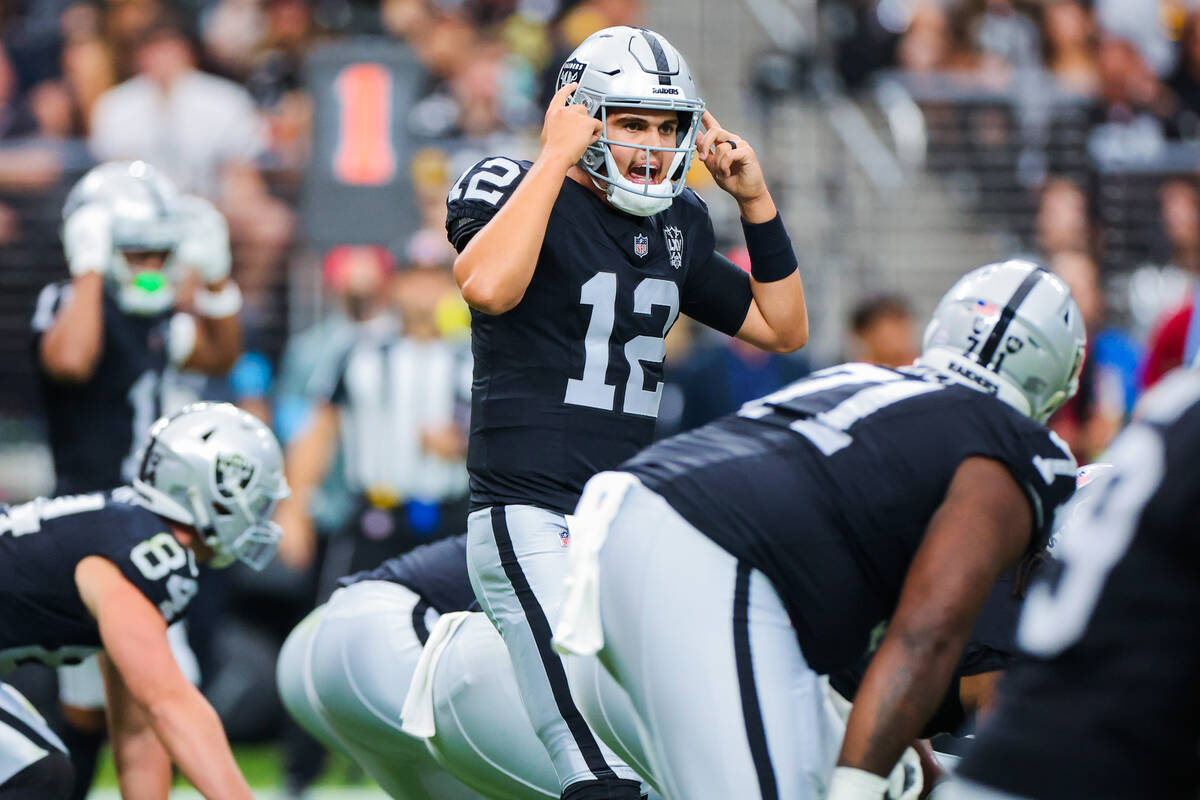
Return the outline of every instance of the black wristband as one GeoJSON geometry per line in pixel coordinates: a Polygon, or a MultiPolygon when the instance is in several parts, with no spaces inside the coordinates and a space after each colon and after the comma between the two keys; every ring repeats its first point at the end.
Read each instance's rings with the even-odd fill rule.
{"type": "Polygon", "coordinates": [[[755,281],[762,283],[774,282],[786,278],[796,271],[798,264],[790,238],[784,226],[781,216],[777,213],[773,219],[763,223],[751,223],[743,219],[742,223],[747,249],[751,264],[751,274],[755,281]]]}

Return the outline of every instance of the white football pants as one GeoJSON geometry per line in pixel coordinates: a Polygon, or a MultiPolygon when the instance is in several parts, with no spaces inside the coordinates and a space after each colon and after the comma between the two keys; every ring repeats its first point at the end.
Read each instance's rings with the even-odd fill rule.
{"type": "Polygon", "coordinates": [[[284,645],[277,666],[277,683],[285,706],[296,721],[318,739],[350,756],[395,800],[479,800],[479,796],[458,781],[437,764],[423,742],[401,731],[401,711],[422,647],[422,640],[439,615],[408,588],[387,581],[364,581],[341,589],[296,627],[284,645]]]}
{"type": "MultiPolygon", "coordinates": [[[[603,638],[600,660],[627,693],[640,720],[652,772],[664,795],[671,800],[821,800],[836,760],[843,733],[842,723],[825,698],[819,677],[807,664],[784,606],[770,581],[761,573],[740,562],[683,519],[663,498],[619,472],[622,488],[599,556],[598,602],[603,638]]],[[[589,525],[582,515],[592,491],[606,492],[604,481],[614,473],[603,473],[590,481],[580,504],[580,526],[589,525]]]]}
{"type": "MultiPolygon", "coordinates": [[[[559,780],[550,759],[526,714],[503,639],[484,614],[471,614],[456,629],[433,667],[432,700],[436,732],[428,741],[431,752],[453,775],[492,800],[551,800],[560,796],[559,780]]],[[[585,715],[599,723],[594,730],[631,764],[646,763],[640,753],[632,708],[627,698],[594,657],[564,657],[574,699],[585,715]]]]}
{"type": "Polygon", "coordinates": [[[511,660],[521,698],[534,729],[554,765],[561,790],[580,781],[615,778],[640,780],[639,776],[590,730],[571,696],[562,660],[551,648],[550,642],[564,593],[569,535],[565,515],[532,506],[510,505],[477,510],[468,516],[468,563],[471,582],[480,605],[502,637],[511,660]]]}

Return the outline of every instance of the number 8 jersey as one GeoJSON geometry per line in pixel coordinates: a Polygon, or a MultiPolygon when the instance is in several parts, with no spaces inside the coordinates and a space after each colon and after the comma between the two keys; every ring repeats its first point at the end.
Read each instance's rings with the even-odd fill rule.
{"type": "MultiPolygon", "coordinates": [[[[688,189],[665,211],[645,219],[621,213],[581,184],[566,178],[553,208],[535,272],[521,302],[508,312],[494,316],[472,311],[474,373],[468,462],[473,508],[507,504],[528,504],[566,513],[571,512],[588,477],[615,466],[651,442],[662,390],[664,338],[680,312],[728,335],[738,332],[752,302],[748,276],[714,251],[714,232],[705,204],[688,189]]],[[[447,227],[450,241],[460,253],[513,193],[531,164],[494,156],[478,163],[461,176],[449,193],[447,227]]]]}
{"type": "Polygon", "coordinates": [[[17,506],[0,506],[0,674],[29,660],[52,665],[76,663],[102,647],[98,626],[78,594],[74,576],[76,564],[92,554],[108,559],[158,608],[168,625],[181,618],[197,589],[198,570],[192,554],[175,539],[160,516],[136,504],[133,490],[124,486],[111,492],[43,498],[17,506]]]}

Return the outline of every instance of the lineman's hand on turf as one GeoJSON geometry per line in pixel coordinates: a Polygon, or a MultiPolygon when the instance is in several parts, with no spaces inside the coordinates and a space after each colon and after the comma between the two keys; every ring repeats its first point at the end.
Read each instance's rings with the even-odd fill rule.
{"type": "Polygon", "coordinates": [[[723,128],[710,111],[703,112],[702,121],[705,131],[697,137],[696,143],[698,154],[720,188],[732,195],[741,204],[750,203],[767,195],[765,179],[755,151],[745,140],[723,128]]]}
{"type": "Polygon", "coordinates": [[[543,154],[551,154],[564,160],[568,166],[574,164],[581,158],[587,147],[599,139],[602,132],[602,123],[589,115],[585,105],[566,105],[567,98],[577,89],[578,83],[564,85],[555,95],[546,111],[541,138],[543,154]]]}

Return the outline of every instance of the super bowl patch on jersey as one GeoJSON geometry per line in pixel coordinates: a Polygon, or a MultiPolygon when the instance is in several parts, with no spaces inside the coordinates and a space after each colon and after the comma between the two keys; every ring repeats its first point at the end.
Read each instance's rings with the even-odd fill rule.
{"type": "Polygon", "coordinates": [[[670,263],[672,267],[678,269],[682,267],[683,234],[680,228],[673,226],[666,226],[664,229],[664,236],[668,251],[670,263]]]}

